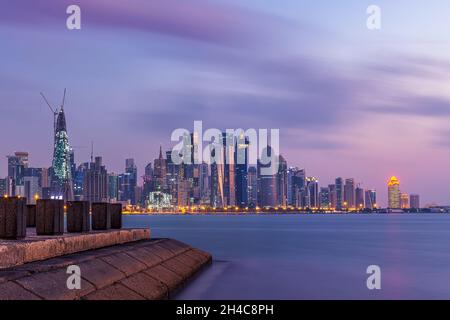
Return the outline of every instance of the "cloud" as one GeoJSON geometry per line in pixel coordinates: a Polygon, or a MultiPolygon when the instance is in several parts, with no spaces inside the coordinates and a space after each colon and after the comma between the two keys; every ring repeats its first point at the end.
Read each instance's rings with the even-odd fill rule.
{"type": "MultiPolygon", "coordinates": [[[[268,17],[264,14],[229,5],[221,4],[203,0],[133,0],[121,1],[99,0],[79,0],[75,2],[81,8],[82,20],[82,29],[87,30],[98,27],[114,30],[149,32],[215,44],[230,45],[243,45],[247,42],[256,38],[265,39],[271,35],[275,38],[276,30],[288,22],[280,18],[275,20],[272,16],[269,27],[264,22],[268,17]]],[[[24,0],[16,0],[5,3],[0,12],[0,24],[22,26],[50,26],[56,30],[65,29],[66,8],[75,3],[70,0],[35,0],[31,3],[24,0]]]]}

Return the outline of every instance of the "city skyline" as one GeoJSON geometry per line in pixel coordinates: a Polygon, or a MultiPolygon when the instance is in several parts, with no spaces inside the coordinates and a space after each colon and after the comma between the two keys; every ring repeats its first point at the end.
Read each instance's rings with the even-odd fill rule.
{"type": "MultiPolygon", "coordinates": [[[[252,127],[281,128],[281,152],[291,165],[305,168],[320,180],[321,185],[331,184],[337,176],[352,177],[366,187],[377,189],[381,203],[387,203],[386,182],[394,174],[402,181],[402,189],[421,195],[421,203],[449,204],[450,169],[446,163],[450,156],[450,136],[446,126],[450,108],[450,98],[446,89],[450,35],[446,30],[449,2],[439,1],[430,4],[378,1],[383,13],[383,28],[378,32],[368,31],[365,24],[367,4],[356,1],[346,1],[346,7],[336,4],[318,5],[305,1],[286,1],[282,7],[275,2],[250,1],[243,5],[234,0],[227,2],[195,0],[187,4],[181,1],[129,1],[125,13],[121,5],[97,0],[95,6],[84,0],[78,1],[83,13],[82,30],[68,31],[65,25],[67,1],[42,0],[31,3],[20,0],[5,4],[0,14],[0,34],[3,40],[0,103],[2,118],[0,149],[5,156],[21,150],[28,151],[35,166],[49,167],[53,147],[50,117],[38,93],[44,90],[52,104],[59,99],[62,87],[69,88],[66,104],[70,142],[75,148],[77,162],[89,161],[90,141],[95,141],[95,153],[103,156],[109,171],[122,172],[126,158],[134,158],[141,174],[147,162],[157,154],[160,145],[169,149],[170,132],[179,127],[189,127],[194,120],[203,120],[208,127],[252,127]]],[[[6,176],[4,158],[0,164],[0,176],[6,176]]]]}

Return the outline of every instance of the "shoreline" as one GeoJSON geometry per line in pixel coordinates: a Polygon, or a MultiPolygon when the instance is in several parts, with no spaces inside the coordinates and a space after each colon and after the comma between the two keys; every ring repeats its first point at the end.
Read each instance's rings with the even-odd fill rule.
{"type": "Polygon", "coordinates": [[[319,215],[324,216],[331,215],[335,216],[336,215],[353,215],[357,216],[362,215],[366,216],[371,215],[436,215],[434,214],[442,215],[449,214],[449,212],[395,212],[391,213],[385,212],[369,212],[371,213],[363,212],[331,212],[327,213],[317,212],[313,213],[309,212],[288,212],[284,213],[278,212],[262,212],[258,213],[252,212],[232,212],[234,213],[226,212],[217,212],[213,213],[209,212],[205,213],[167,213],[163,212],[141,213],[125,213],[124,211],[123,215],[126,216],[290,216],[295,215],[304,216],[319,215]]]}

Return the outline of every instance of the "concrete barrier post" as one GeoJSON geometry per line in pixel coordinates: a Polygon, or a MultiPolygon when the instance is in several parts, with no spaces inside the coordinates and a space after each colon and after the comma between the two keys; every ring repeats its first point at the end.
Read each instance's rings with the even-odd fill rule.
{"type": "Polygon", "coordinates": [[[111,217],[110,204],[108,203],[92,203],[92,229],[95,230],[106,230],[111,228],[111,217]]]}
{"type": "Polygon", "coordinates": [[[29,205],[26,205],[26,227],[27,227],[31,228],[36,227],[36,205],[31,204],[27,204],[29,205]]]}
{"type": "Polygon", "coordinates": [[[18,239],[26,237],[26,212],[25,208],[26,200],[25,198],[16,198],[11,197],[7,198],[0,198],[0,238],[7,239],[18,239]]]}
{"type": "Polygon", "coordinates": [[[90,230],[89,202],[85,201],[72,201],[67,203],[67,231],[70,233],[74,233],[89,232],[90,230]]]}
{"type": "Polygon", "coordinates": [[[119,203],[115,203],[110,205],[111,207],[111,228],[114,229],[121,229],[122,227],[122,204],[119,203]]]}
{"type": "Polygon", "coordinates": [[[36,235],[59,235],[64,233],[64,201],[60,200],[41,199],[37,201],[36,210],[36,235]]]}

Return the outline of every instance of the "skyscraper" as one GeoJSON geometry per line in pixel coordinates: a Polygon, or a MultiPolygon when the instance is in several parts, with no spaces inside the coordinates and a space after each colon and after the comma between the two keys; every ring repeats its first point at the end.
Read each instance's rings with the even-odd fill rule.
{"type": "Polygon", "coordinates": [[[37,199],[41,197],[41,190],[39,186],[39,177],[37,176],[27,176],[25,177],[24,178],[24,196],[26,197],[28,205],[29,204],[35,204],[37,199]]]}
{"type": "Polygon", "coordinates": [[[235,138],[232,133],[222,132],[223,139],[224,155],[224,160],[223,164],[224,168],[224,178],[223,182],[224,184],[223,188],[224,192],[224,197],[225,205],[232,206],[236,206],[236,188],[235,177],[236,179],[235,170],[235,138]]]}
{"type": "Polygon", "coordinates": [[[330,191],[329,187],[321,187],[320,190],[319,196],[320,208],[323,209],[328,209],[331,207],[330,196],[330,191]]]}
{"type": "Polygon", "coordinates": [[[415,194],[411,194],[410,197],[410,208],[413,209],[420,209],[420,199],[419,195],[415,194]]]}
{"type": "Polygon", "coordinates": [[[400,183],[398,179],[394,176],[392,176],[388,182],[387,187],[388,185],[388,208],[393,209],[399,209],[400,207],[400,183]]]}
{"type": "Polygon", "coordinates": [[[56,199],[73,200],[73,192],[72,171],[70,157],[72,151],[69,144],[66,124],[66,120],[63,106],[62,106],[57,114],[57,118],[54,130],[54,145],[51,180],[51,197],[56,199]]]}
{"type": "Polygon", "coordinates": [[[104,202],[108,201],[108,177],[107,172],[105,166],[103,166],[101,157],[96,157],[94,163],[89,163],[89,168],[85,172],[84,176],[83,191],[83,197],[85,201],[94,202],[104,202]]]}
{"type": "Polygon", "coordinates": [[[287,163],[283,156],[280,155],[279,158],[278,170],[277,175],[277,197],[278,205],[285,207],[288,203],[287,198],[287,172],[288,170],[287,163]]]}
{"type": "Polygon", "coordinates": [[[319,199],[319,190],[318,181],[319,180],[314,177],[307,177],[306,182],[305,206],[309,208],[317,208],[320,206],[319,199]]]}
{"type": "Polygon", "coordinates": [[[332,184],[328,185],[329,192],[329,196],[331,209],[336,209],[337,203],[337,199],[336,186],[335,184],[332,184]]]}
{"type": "Polygon", "coordinates": [[[376,209],[377,207],[376,190],[366,190],[365,193],[365,208],[370,209],[376,209]]]}
{"type": "Polygon", "coordinates": [[[409,204],[409,195],[406,193],[401,193],[400,196],[400,207],[403,209],[409,209],[410,205],[409,204]]]}
{"type": "Polygon", "coordinates": [[[154,171],[153,169],[154,176],[154,180],[153,178],[155,185],[154,190],[157,191],[162,191],[167,189],[167,185],[166,176],[167,172],[166,159],[163,157],[162,148],[160,145],[159,158],[154,160],[154,171]]]}
{"type": "Polygon", "coordinates": [[[122,201],[128,201],[133,205],[137,204],[136,203],[136,194],[135,194],[137,183],[137,167],[135,163],[134,159],[130,158],[131,159],[126,159],[125,164],[126,184],[125,182],[122,186],[122,201]]]}
{"type": "Polygon", "coordinates": [[[245,207],[248,206],[248,158],[249,140],[243,134],[236,138],[235,161],[236,166],[235,171],[235,179],[236,189],[235,187],[236,195],[236,204],[241,207],[245,207]]]}
{"type": "Polygon", "coordinates": [[[344,192],[343,179],[340,177],[339,177],[335,179],[336,197],[336,205],[335,209],[339,211],[343,209],[344,196],[344,192]]]}
{"type": "Polygon", "coordinates": [[[256,167],[252,166],[250,166],[248,170],[248,203],[249,207],[256,207],[258,204],[257,199],[258,201],[258,194],[257,196],[258,186],[257,171],[256,167]]]}
{"type": "Polygon", "coordinates": [[[355,184],[354,179],[350,178],[349,179],[345,179],[344,194],[344,198],[345,208],[355,208],[355,184]]]}
{"type": "Polygon", "coordinates": [[[364,192],[363,187],[362,189],[360,185],[358,185],[355,190],[355,208],[358,210],[364,209],[364,192]]]}
{"type": "Polygon", "coordinates": [[[119,177],[117,174],[113,173],[109,173],[108,176],[108,198],[110,202],[117,202],[119,199],[119,177]]]}
{"type": "Polygon", "coordinates": [[[10,181],[11,183],[8,194],[10,196],[14,196],[18,195],[21,196],[25,196],[24,191],[24,181],[25,171],[28,167],[28,152],[15,152],[14,156],[7,156],[8,162],[8,177],[10,177],[10,181]]]}
{"type": "Polygon", "coordinates": [[[277,169],[272,175],[270,172],[272,167],[278,168],[277,163],[274,164],[273,161],[277,161],[278,159],[277,155],[275,155],[273,149],[269,146],[263,149],[261,159],[270,159],[270,161],[264,161],[264,163],[259,159],[257,164],[258,186],[258,204],[263,207],[275,207],[278,205],[277,192],[277,169]]]}
{"type": "Polygon", "coordinates": [[[1,197],[8,194],[7,191],[8,191],[7,188],[7,178],[3,178],[1,179],[0,180],[0,197],[1,197]]]}
{"type": "Polygon", "coordinates": [[[304,197],[306,185],[306,171],[303,169],[299,169],[295,167],[296,168],[291,168],[292,172],[291,181],[291,205],[298,207],[304,207],[305,205],[304,197]]]}

